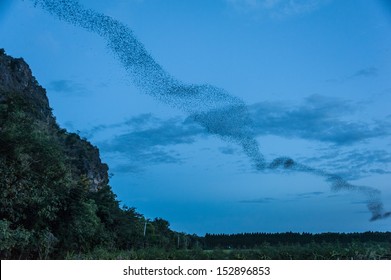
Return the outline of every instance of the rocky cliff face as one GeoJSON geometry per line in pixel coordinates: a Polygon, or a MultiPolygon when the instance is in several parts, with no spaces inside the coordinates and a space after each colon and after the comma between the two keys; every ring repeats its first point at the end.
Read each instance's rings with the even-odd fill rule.
{"type": "MultiPolygon", "coordinates": [[[[31,117],[45,123],[48,129],[52,130],[54,134],[58,135],[60,141],[63,145],[65,153],[69,158],[73,171],[79,175],[85,176],[88,179],[91,191],[96,191],[108,183],[108,169],[107,165],[102,163],[100,157],[98,149],[92,145],[87,141],[81,139],[77,134],[69,133],[62,129],[57,125],[52,113],[46,93],[45,89],[39,85],[27,63],[21,58],[14,58],[5,54],[4,50],[0,48],[0,104],[5,103],[15,96],[17,96],[29,104],[32,113],[31,117]]],[[[2,125],[0,122],[0,130],[2,125]]]]}
{"type": "Polygon", "coordinates": [[[0,102],[5,100],[9,95],[11,93],[16,93],[31,104],[31,106],[38,110],[39,113],[36,117],[50,121],[54,121],[49,105],[45,89],[39,85],[26,62],[21,58],[16,59],[6,55],[3,49],[0,49],[0,102]]]}

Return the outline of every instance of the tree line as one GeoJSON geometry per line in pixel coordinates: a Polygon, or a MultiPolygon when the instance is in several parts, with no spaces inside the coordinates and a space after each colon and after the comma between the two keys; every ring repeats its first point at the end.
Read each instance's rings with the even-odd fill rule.
{"type": "Polygon", "coordinates": [[[253,248],[265,245],[305,245],[313,243],[320,244],[324,243],[335,244],[347,244],[356,242],[363,243],[367,243],[371,242],[378,243],[389,243],[391,247],[391,232],[373,232],[369,231],[362,233],[319,233],[315,234],[309,233],[296,233],[292,232],[280,233],[252,233],[230,234],[206,234],[204,240],[204,246],[209,249],[216,248],[253,248]]]}

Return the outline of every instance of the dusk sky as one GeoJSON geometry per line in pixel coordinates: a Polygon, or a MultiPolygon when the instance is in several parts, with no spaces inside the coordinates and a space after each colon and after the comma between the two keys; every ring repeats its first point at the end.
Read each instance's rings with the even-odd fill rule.
{"type": "MultiPolygon", "coordinates": [[[[134,74],[132,68],[107,40],[111,34],[103,35],[60,19],[30,0],[0,0],[0,46],[11,56],[24,58],[40,84],[45,88],[57,122],[69,131],[78,133],[100,149],[102,160],[110,166],[110,184],[123,205],[134,207],[148,218],[161,217],[169,221],[173,230],[190,233],[286,232],[332,232],[391,231],[391,217],[370,221],[372,215],[368,208],[368,193],[377,190],[385,211],[391,211],[391,78],[391,4],[384,0],[187,0],[147,0],[77,1],[85,8],[110,17],[126,26],[154,60],[183,91],[193,89],[206,97],[203,109],[227,103],[243,108],[250,121],[243,120],[224,107],[224,114],[199,114],[198,102],[181,105],[164,96],[167,85],[149,84],[153,73],[141,70],[134,74]],[[267,164],[280,157],[290,158],[308,169],[302,171],[254,167],[254,159],[237,138],[251,134],[267,164]],[[354,187],[337,191],[323,173],[339,176],[354,187]]],[[[68,2],[64,0],[39,0],[38,2],[68,2]]]]}

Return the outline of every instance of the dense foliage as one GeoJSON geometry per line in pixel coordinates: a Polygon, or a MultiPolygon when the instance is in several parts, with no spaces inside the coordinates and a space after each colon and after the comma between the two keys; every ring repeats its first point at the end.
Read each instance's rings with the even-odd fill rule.
{"type": "Polygon", "coordinates": [[[67,255],[67,259],[125,259],[123,260],[152,259],[207,260],[381,260],[391,260],[391,250],[390,243],[378,243],[372,242],[366,243],[358,242],[346,243],[348,244],[328,243],[310,243],[305,245],[295,244],[290,245],[284,244],[275,245],[265,244],[249,249],[225,249],[217,248],[210,250],[197,248],[190,250],[181,249],[179,250],[166,250],[158,248],[149,248],[136,250],[116,251],[109,251],[99,248],[85,254],[71,254],[67,255]]]}
{"type": "Polygon", "coordinates": [[[147,220],[133,208],[121,208],[107,181],[103,180],[98,189],[92,189],[85,162],[91,161],[97,149],[74,133],[68,133],[51,120],[38,117],[39,109],[27,101],[18,93],[2,93],[0,105],[0,206],[0,258],[25,259],[63,258],[70,253],[85,253],[100,247],[109,250],[125,250],[156,246],[167,248],[178,246],[178,235],[183,239],[186,235],[172,232],[166,220],[158,218],[152,221],[147,220]],[[144,238],[144,228],[146,224],[146,235],[144,238]]]}

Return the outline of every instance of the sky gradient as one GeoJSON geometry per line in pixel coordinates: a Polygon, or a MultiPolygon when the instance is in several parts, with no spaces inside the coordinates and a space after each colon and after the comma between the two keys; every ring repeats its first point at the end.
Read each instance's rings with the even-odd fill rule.
{"type": "Polygon", "coordinates": [[[25,58],[40,83],[47,89],[50,102],[59,123],[68,130],[78,132],[100,148],[103,160],[110,165],[112,188],[123,204],[135,207],[148,217],[162,217],[169,220],[174,230],[200,234],[213,233],[298,231],[302,232],[390,230],[391,218],[370,222],[371,215],[367,208],[368,196],[357,188],[338,191],[330,187],[329,177],[300,171],[254,167],[254,161],[237,135],[250,135],[256,142],[266,162],[283,157],[328,174],[337,175],[355,186],[361,186],[380,191],[385,210],[391,211],[390,169],[391,97],[390,75],[391,17],[390,8],[385,1],[348,1],[314,0],[300,1],[270,0],[162,1],[158,0],[110,1],[78,1],[85,7],[109,16],[127,26],[157,64],[178,82],[175,86],[186,92],[191,90],[200,92],[200,99],[187,105],[173,106],[170,98],[161,98],[171,86],[151,85],[151,72],[129,68],[113,47],[95,33],[63,21],[27,1],[4,1],[0,7],[0,31],[1,45],[9,55],[25,58]],[[227,102],[245,110],[245,121],[225,109],[223,114],[205,114],[205,108],[223,108],[227,102]],[[229,140],[221,131],[230,131],[229,140]]]}

